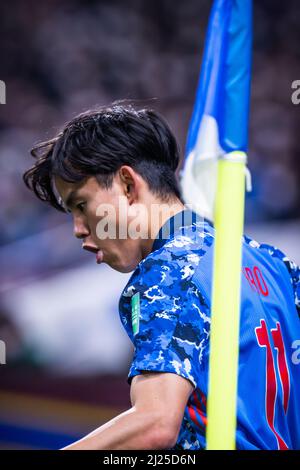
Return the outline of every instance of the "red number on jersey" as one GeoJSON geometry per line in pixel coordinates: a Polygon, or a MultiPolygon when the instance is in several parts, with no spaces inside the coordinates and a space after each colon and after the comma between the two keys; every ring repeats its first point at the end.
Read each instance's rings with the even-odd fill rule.
{"type": "MultiPolygon", "coordinates": [[[[266,398],[265,402],[266,406],[266,417],[269,426],[276,438],[279,450],[288,450],[287,445],[276,430],[274,424],[275,410],[275,406],[277,395],[277,383],[274,360],[268,332],[265,320],[260,321],[261,327],[254,328],[259,346],[266,348],[266,398]]],[[[278,369],[283,391],[283,404],[285,413],[287,412],[289,396],[290,384],[289,376],[283,339],[279,323],[277,323],[276,329],[272,329],[271,332],[276,350],[277,348],[278,369]]]]}

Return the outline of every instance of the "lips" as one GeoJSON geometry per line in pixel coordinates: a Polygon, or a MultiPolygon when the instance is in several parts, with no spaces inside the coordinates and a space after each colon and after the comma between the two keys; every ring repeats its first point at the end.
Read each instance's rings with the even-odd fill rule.
{"type": "Polygon", "coordinates": [[[96,260],[97,264],[100,264],[103,260],[103,251],[97,247],[95,246],[90,245],[83,243],[82,246],[83,249],[85,250],[93,253],[96,254],[96,260]]]}
{"type": "Polygon", "coordinates": [[[96,256],[96,260],[97,264],[101,264],[103,260],[103,252],[104,251],[100,250],[98,252],[97,250],[96,256]]]}

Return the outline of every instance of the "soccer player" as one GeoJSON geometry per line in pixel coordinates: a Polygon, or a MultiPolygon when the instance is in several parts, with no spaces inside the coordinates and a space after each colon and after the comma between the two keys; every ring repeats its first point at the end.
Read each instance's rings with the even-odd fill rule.
{"type": "MultiPolygon", "coordinates": [[[[41,199],[61,211],[69,211],[73,217],[75,236],[82,240],[82,248],[94,253],[98,263],[104,263],[121,272],[133,272],[121,295],[119,307],[121,321],[135,348],[134,355],[128,376],[132,407],[65,449],[205,449],[206,405],[208,382],[209,340],[211,313],[212,263],[215,229],[208,220],[200,218],[183,204],[175,174],[179,161],[179,153],[175,138],[161,116],[149,109],[136,110],[132,105],[116,103],[77,116],[54,138],[35,147],[32,153],[38,160],[24,175],[25,184],[41,199]]],[[[300,449],[300,269],[280,251],[272,246],[258,243],[245,236],[243,242],[240,343],[236,441],[238,449],[300,449]]]]}

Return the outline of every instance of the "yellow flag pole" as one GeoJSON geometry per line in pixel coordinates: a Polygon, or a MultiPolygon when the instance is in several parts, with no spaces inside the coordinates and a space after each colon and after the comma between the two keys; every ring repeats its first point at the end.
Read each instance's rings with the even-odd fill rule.
{"type": "Polygon", "coordinates": [[[210,349],[208,401],[207,416],[208,420],[206,437],[207,441],[207,450],[234,450],[236,437],[236,418],[237,396],[239,337],[240,312],[241,263],[242,259],[242,240],[244,220],[246,153],[235,151],[224,156],[218,162],[217,187],[215,205],[215,236],[213,282],[210,349]]]}

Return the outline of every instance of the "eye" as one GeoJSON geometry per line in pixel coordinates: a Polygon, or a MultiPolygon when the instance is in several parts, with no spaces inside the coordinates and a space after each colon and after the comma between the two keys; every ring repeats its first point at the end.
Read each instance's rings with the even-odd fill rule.
{"type": "Polygon", "coordinates": [[[84,211],[85,202],[80,202],[82,203],[78,203],[76,206],[76,207],[79,211],[83,213],[84,211]]]}

